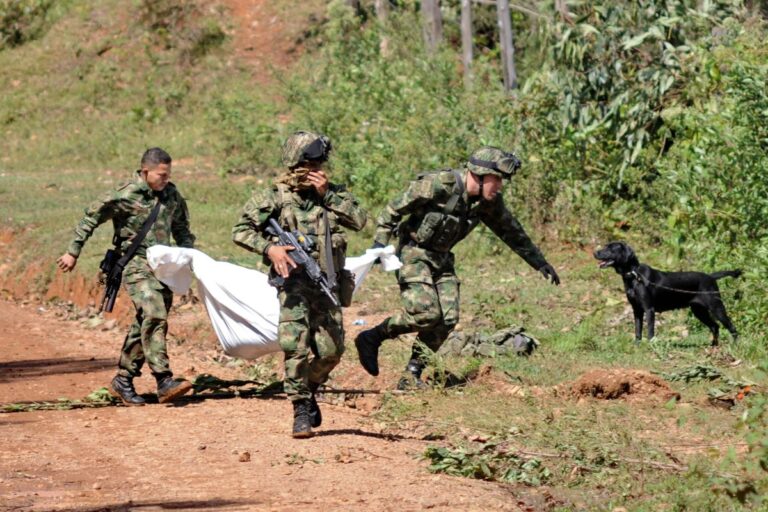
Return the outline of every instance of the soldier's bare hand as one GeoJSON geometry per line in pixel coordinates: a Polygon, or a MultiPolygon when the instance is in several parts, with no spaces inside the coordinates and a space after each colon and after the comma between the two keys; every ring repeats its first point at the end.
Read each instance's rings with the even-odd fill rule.
{"type": "Polygon", "coordinates": [[[73,270],[76,265],[77,261],[77,257],[74,256],[68,253],[66,253],[58,258],[56,262],[59,268],[64,272],[69,272],[73,270]]]}
{"type": "Polygon", "coordinates": [[[321,197],[325,195],[328,189],[328,179],[324,171],[320,170],[314,170],[307,173],[307,178],[316,191],[321,197]]]}
{"type": "Polygon", "coordinates": [[[296,248],[290,245],[283,246],[273,245],[267,250],[267,255],[272,262],[274,268],[277,274],[284,278],[288,278],[290,272],[298,266],[288,253],[296,248]]]}

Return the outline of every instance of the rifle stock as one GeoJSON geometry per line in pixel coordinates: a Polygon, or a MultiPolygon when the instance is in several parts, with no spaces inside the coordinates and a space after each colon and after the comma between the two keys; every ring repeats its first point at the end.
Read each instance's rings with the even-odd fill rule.
{"type": "Polygon", "coordinates": [[[120,286],[122,279],[122,273],[123,269],[119,263],[121,255],[118,249],[108,249],[100,265],[100,269],[105,275],[103,283],[105,286],[105,292],[100,304],[99,312],[111,312],[113,308],[120,286]]]}

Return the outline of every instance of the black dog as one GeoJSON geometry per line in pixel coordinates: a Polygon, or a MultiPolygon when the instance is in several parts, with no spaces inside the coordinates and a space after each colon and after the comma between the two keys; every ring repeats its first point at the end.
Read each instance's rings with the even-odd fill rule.
{"type": "Polygon", "coordinates": [[[738,334],[726,312],[716,281],[724,277],[740,277],[741,270],[722,271],[709,274],[698,272],[662,272],[640,263],[631,247],[624,242],[612,242],[602,249],[595,251],[594,257],[599,260],[600,268],[613,267],[623,278],[626,296],[633,309],[635,324],[635,339],[639,342],[642,337],[643,314],[647,314],[648,339],[654,338],[655,313],[665,311],[690,307],[694,315],[709,328],[713,335],[712,346],[718,345],[719,329],[718,320],[729,331],[735,342],[738,334]]]}

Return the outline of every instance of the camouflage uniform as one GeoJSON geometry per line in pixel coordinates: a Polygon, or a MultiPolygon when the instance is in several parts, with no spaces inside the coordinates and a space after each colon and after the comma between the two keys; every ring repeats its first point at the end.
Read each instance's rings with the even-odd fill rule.
{"type": "Polygon", "coordinates": [[[420,377],[426,361],[421,347],[425,346],[434,351],[438,350],[459,320],[459,282],[455,272],[452,248],[482,222],[530,265],[541,272],[555,284],[560,284],[557,274],[506,207],[500,193],[489,200],[481,199],[485,175],[494,175],[499,178],[510,178],[521,165],[516,156],[496,148],[486,146],[474,152],[463,170],[444,170],[422,175],[410,184],[407,190],[389,203],[377,220],[374,247],[386,246],[394,234],[398,238],[397,251],[403,264],[398,273],[403,308],[377,326],[359,333],[355,340],[361,364],[370,375],[378,375],[378,349],[383,341],[406,333],[417,332],[420,343],[415,343],[405,374],[398,384],[401,389],[423,386],[420,377]],[[470,197],[465,188],[470,170],[479,186],[479,193],[470,197]]]}
{"type": "Polygon", "coordinates": [[[189,214],[185,200],[171,182],[160,192],[153,191],[141,177],[138,170],[136,180],[121,186],[87,208],[84,216],[75,229],[75,237],[67,251],[70,255],[79,256],[83,246],[98,226],[111,219],[115,233],[121,240],[121,251],[125,251],[148,217],[158,199],[161,204],[158,217],[123,272],[123,282],[136,310],[136,316],[125,339],[121,352],[118,375],[131,378],[139,375],[145,359],[156,378],[171,374],[166,347],[167,315],[172,303],[172,291],[156,279],[147,262],[146,249],[155,244],[171,245],[171,235],[178,246],[192,248],[196,239],[189,229],[189,214]]]}
{"type": "MultiPolygon", "coordinates": [[[[277,241],[265,231],[270,218],[274,218],[284,230],[298,230],[312,240],[316,249],[311,255],[326,272],[324,257],[325,227],[322,214],[326,210],[331,233],[333,262],[337,271],[344,267],[347,242],[342,227],[358,231],[365,226],[366,214],[352,194],[342,186],[329,183],[328,191],[322,199],[313,189],[294,184],[278,183],[268,190],[257,191],[245,205],[240,221],[233,227],[233,239],[235,243],[249,250],[263,255],[265,264],[271,265],[266,250],[277,241]]],[[[311,389],[326,381],[331,371],[338,363],[344,350],[344,335],[341,310],[300,271],[296,269],[279,292],[281,307],[278,334],[280,343],[285,355],[285,389],[292,402],[312,397],[311,389]],[[309,358],[310,350],[314,357],[309,358]]]]}
{"type": "Polygon", "coordinates": [[[481,221],[532,267],[538,269],[546,264],[546,259],[530,239],[521,225],[505,206],[500,193],[492,201],[470,200],[465,191],[460,195],[452,214],[459,221],[446,228],[452,232],[429,236],[428,224],[442,225],[437,218],[444,215],[445,206],[452,196],[459,193],[457,177],[465,182],[468,169],[459,171],[445,170],[423,176],[412,182],[407,190],[389,203],[377,220],[375,243],[386,245],[394,233],[399,237],[397,251],[403,264],[398,274],[403,307],[383,324],[387,338],[418,331],[418,339],[432,350],[438,349],[459,320],[459,281],[455,273],[452,247],[467,236],[481,221]]]}

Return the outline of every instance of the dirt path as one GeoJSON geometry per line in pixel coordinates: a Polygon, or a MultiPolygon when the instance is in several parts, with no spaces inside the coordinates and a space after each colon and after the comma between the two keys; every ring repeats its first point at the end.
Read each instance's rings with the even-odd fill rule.
{"type": "MultiPolygon", "coordinates": [[[[290,404],[284,399],[248,398],[197,402],[176,406],[150,405],[138,408],[116,407],[0,414],[0,510],[139,511],[164,510],[290,510],[309,507],[314,510],[458,510],[514,510],[515,501],[506,487],[490,483],[431,474],[417,457],[428,443],[407,433],[382,435],[364,411],[323,404],[325,422],[314,439],[299,441],[289,438],[290,404]],[[240,462],[246,451],[251,461],[240,462]]],[[[82,397],[108,382],[114,372],[114,361],[122,334],[119,328],[108,332],[84,328],[81,323],[57,319],[51,311],[0,301],[0,403],[82,397]]],[[[193,350],[171,346],[171,359],[175,368],[222,374],[222,369],[193,350]]],[[[151,392],[151,377],[144,376],[136,382],[140,392],[151,392]]]]}
{"type": "Polygon", "coordinates": [[[227,7],[234,23],[233,46],[235,55],[240,64],[249,69],[255,82],[263,84],[269,83],[273,79],[275,70],[284,70],[297,60],[304,50],[302,40],[304,31],[308,29],[309,20],[315,20],[322,16],[326,5],[322,2],[295,2],[295,10],[289,11],[287,7],[265,0],[219,0],[221,4],[227,7]]]}

